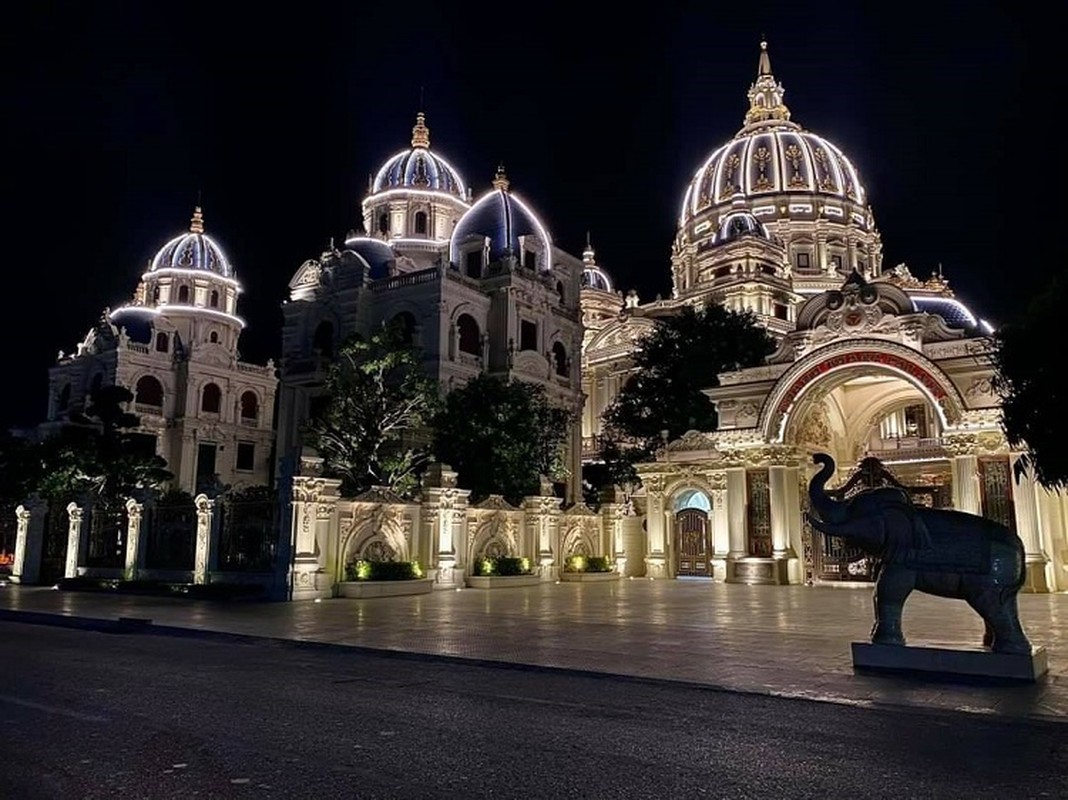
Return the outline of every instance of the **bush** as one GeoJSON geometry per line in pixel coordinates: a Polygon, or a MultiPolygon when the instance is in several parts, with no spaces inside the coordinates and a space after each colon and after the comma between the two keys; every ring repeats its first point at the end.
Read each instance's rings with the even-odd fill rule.
{"type": "Polygon", "coordinates": [[[418,562],[414,561],[384,561],[358,560],[347,564],[345,572],[346,581],[390,581],[419,579],[423,577],[423,572],[418,562]]]}
{"type": "Polygon", "coordinates": [[[476,560],[473,566],[473,575],[478,576],[509,576],[534,574],[529,559],[525,558],[505,556],[486,558],[476,560]]]}
{"type": "Polygon", "coordinates": [[[155,580],[125,580],[81,576],[61,579],[57,584],[59,589],[71,591],[85,591],[165,597],[184,597],[196,599],[228,600],[262,598],[265,593],[265,587],[257,583],[228,583],[224,582],[205,584],[172,583],[155,580]]]}
{"type": "Polygon", "coordinates": [[[615,566],[607,557],[599,556],[572,555],[565,560],[564,569],[565,572],[574,573],[609,573],[615,571],[615,566]]]}

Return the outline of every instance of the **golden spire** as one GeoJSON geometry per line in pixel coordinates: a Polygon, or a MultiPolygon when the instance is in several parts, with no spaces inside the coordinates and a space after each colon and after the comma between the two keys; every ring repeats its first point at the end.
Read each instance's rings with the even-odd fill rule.
{"type": "Polygon", "coordinates": [[[412,137],[411,144],[413,148],[421,147],[422,148],[429,148],[429,130],[425,123],[425,114],[421,111],[417,113],[416,123],[412,130],[412,137]]]}
{"type": "Polygon", "coordinates": [[[783,87],[775,79],[772,73],[766,40],[760,42],[761,50],[758,65],[758,74],[756,80],[749,90],[748,95],[750,107],[745,117],[745,126],[769,121],[788,122],[790,118],[790,112],[783,101],[784,97],[783,87]]]}
{"type": "Polygon", "coordinates": [[[508,190],[510,183],[506,175],[504,167],[502,162],[498,167],[492,182],[493,188],[505,191],[508,190]]]}
{"type": "Polygon", "coordinates": [[[194,210],[190,225],[190,232],[194,234],[203,234],[204,230],[203,221],[203,216],[201,207],[197,205],[194,210]]]}
{"type": "Polygon", "coordinates": [[[587,237],[586,246],[583,252],[583,260],[586,265],[595,265],[595,253],[591,243],[590,232],[587,230],[587,237]]]}

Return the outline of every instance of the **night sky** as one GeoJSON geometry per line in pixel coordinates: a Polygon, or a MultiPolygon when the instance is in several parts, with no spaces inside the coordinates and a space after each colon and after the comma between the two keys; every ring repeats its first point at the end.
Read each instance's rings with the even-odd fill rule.
{"type": "Polygon", "coordinates": [[[905,261],[919,278],[941,265],[958,297],[995,324],[1012,316],[1039,287],[1055,258],[1046,223],[1056,212],[1057,142],[1032,138],[1062,100],[1059,73],[1042,72],[1041,20],[1021,5],[925,3],[921,13],[906,5],[769,3],[633,4],[524,4],[436,3],[257,4],[243,15],[223,3],[32,3],[21,6],[19,25],[9,28],[6,72],[8,297],[7,374],[0,425],[35,424],[46,411],[47,370],[60,349],[70,352],[105,307],[128,300],[147,261],[166,240],[184,231],[199,196],[208,232],[220,242],[244,284],[242,357],[262,363],[280,348],[280,305],[294,270],[354,225],[370,174],[391,154],[408,146],[416,110],[425,110],[433,149],[452,163],[479,197],[502,162],[516,191],[543,219],[558,246],[579,255],[589,230],[599,262],[623,289],[636,288],[644,301],[670,293],[670,251],[681,199],[696,168],[741,127],[763,35],[795,121],[839,145],[858,168],[883,238],[885,269],[905,261]]]}

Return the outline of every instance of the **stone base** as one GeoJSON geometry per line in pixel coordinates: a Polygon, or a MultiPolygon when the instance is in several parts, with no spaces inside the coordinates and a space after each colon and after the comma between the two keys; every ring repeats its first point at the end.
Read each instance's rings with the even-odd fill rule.
{"type": "Polygon", "coordinates": [[[787,561],[782,559],[751,557],[745,557],[740,559],[728,560],[726,566],[726,582],[754,585],[785,585],[789,583],[788,568],[787,561]]]}
{"type": "Polygon", "coordinates": [[[978,680],[997,682],[1034,682],[1048,671],[1047,650],[1043,647],[1032,647],[1031,654],[1013,654],[995,653],[982,648],[953,647],[927,644],[906,646],[853,642],[851,646],[854,670],[928,677],[937,679],[978,680]]]}
{"type": "Polygon", "coordinates": [[[360,581],[342,582],[338,584],[338,593],[341,598],[363,598],[405,596],[410,595],[427,594],[433,592],[433,581],[429,579],[414,579],[412,580],[378,581],[360,581]]]}
{"type": "Polygon", "coordinates": [[[614,571],[601,573],[585,572],[565,572],[561,574],[561,581],[566,582],[608,582],[617,580],[621,577],[619,573],[614,571]]]}

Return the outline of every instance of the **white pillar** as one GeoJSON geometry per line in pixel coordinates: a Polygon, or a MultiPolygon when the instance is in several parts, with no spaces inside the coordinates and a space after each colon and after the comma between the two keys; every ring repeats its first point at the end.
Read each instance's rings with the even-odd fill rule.
{"type": "Polygon", "coordinates": [[[68,540],[64,577],[69,578],[77,577],[78,562],[81,550],[84,510],[75,503],[71,502],[65,507],[69,517],[68,540]]]}
{"type": "Polygon", "coordinates": [[[664,497],[662,487],[662,479],[658,477],[647,482],[647,506],[646,513],[647,543],[645,560],[647,576],[651,578],[666,578],[666,556],[664,521],[664,497]]]}
{"type": "MultiPolygon", "coordinates": [[[[1051,573],[1050,556],[1043,550],[1037,502],[1037,486],[1030,471],[1026,469],[1012,487],[1015,518],[1017,533],[1024,545],[1027,577],[1022,591],[1045,593],[1051,591],[1054,577],[1051,573]]],[[[1014,455],[1010,462],[1010,474],[1014,474],[1015,463],[1020,456],[1014,455]]]]}
{"type": "Polygon", "coordinates": [[[465,541],[466,508],[470,491],[456,488],[457,473],[445,464],[435,463],[430,465],[424,477],[423,514],[432,553],[431,567],[436,569],[434,589],[449,589],[462,587],[464,582],[463,553],[458,553],[457,544],[465,541]]]}
{"type": "Polygon", "coordinates": [[[727,473],[727,491],[728,545],[729,550],[728,556],[731,560],[745,557],[748,552],[746,537],[746,472],[744,468],[728,468],[727,473]]]}
{"type": "Polygon", "coordinates": [[[143,505],[130,497],[125,504],[127,518],[125,580],[136,580],[139,576],[144,564],[144,533],[142,529],[143,505]]]}
{"type": "Polygon", "coordinates": [[[20,505],[16,508],[17,529],[14,560],[11,575],[11,582],[18,584],[33,584],[39,579],[44,533],[44,519],[46,507],[43,503],[28,506],[20,505]]]}
{"type": "Polygon", "coordinates": [[[978,458],[974,455],[959,455],[952,458],[952,492],[954,509],[974,514],[981,514],[980,507],[980,492],[978,472],[978,458]]]}
{"type": "Polygon", "coordinates": [[[194,500],[197,516],[197,529],[193,579],[195,584],[206,584],[211,567],[210,560],[211,560],[214,506],[215,501],[201,492],[194,500]]]}
{"type": "Polygon", "coordinates": [[[788,541],[788,508],[787,471],[785,466],[769,466],[769,497],[771,532],[774,559],[783,559],[787,557],[788,541]]]}
{"type": "Polygon", "coordinates": [[[728,512],[726,499],[727,493],[726,489],[714,489],[710,498],[712,509],[711,522],[713,545],[713,555],[717,558],[726,558],[729,551],[729,529],[728,512]]]}

